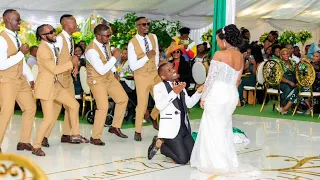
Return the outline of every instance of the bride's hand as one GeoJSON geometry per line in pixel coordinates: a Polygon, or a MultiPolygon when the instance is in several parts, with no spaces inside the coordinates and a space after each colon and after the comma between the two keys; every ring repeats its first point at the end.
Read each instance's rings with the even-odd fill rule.
{"type": "Polygon", "coordinates": [[[200,102],[200,106],[203,110],[204,108],[204,102],[206,101],[201,100],[200,102]]]}

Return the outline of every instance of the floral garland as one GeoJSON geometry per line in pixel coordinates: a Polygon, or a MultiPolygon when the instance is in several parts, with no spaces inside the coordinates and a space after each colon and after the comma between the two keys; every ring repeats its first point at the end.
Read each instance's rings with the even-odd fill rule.
{"type": "Polygon", "coordinates": [[[201,39],[203,42],[208,41],[206,42],[211,42],[212,40],[212,35],[213,31],[211,27],[210,29],[201,36],[201,39]]]}

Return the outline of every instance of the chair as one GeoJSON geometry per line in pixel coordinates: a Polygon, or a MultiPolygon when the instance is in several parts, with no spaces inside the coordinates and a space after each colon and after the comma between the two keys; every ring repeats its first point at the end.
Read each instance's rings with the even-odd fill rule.
{"type": "MultiPolygon", "coordinates": [[[[283,75],[284,72],[283,71],[280,63],[274,60],[269,60],[264,63],[262,72],[264,81],[263,83],[265,91],[265,94],[262,106],[260,110],[260,114],[261,113],[265,105],[266,99],[268,95],[276,95],[278,99],[278,106],[280,109],[280,94],[282,93],[280,90],[280,85],[283,75]],[[271,88],[269,87],[275,87],[278,89],[271,88]]],[[[274,112],[276,101],[275,103],[275,99],[273,102],[273,110],[274,112]]]]}
{"type": "Polygon", "coordinates": [[[258,66],[257,70],[256,71],[256,76],[257,82],[255,86],[244,86],[243,88],[246,92],[247,90],[247,99],[249,96],[249,91],[253,91],[254,95],[254,106],[256,106],[256,96],[257,90],[263,90],[263,87],[259,86],[260,85],[264,86],[263,85],[264,79],[263,81],[263,76],[262,69],[263,71],[263,66],[265,62],[261,62],[258,66]],[[260,80],[261,83],[260,84],[258,80],[260,80]]]}
{"type": "Polygon", "coordinates": [[[24,180],[28,179],[39,180],[48,180],[48,178],[41,168],[37,165],[31,160],[27,158],[20,155],[15,154],[3,153],[4,154],[0,154],[0,164],[1,168],[0,179],[4,179],[2,178],[9,179],[19,179],[17,178],[24,180]],[[27,172],[29,171],[32,176],[31,178],[27,177],[27,172]]]}
{"type": "MultiPolygon", "coordinates": [[[[314,116],[313,106],[314,107],[313,97],[318,97],[320,96],[320,92],[313,92],[313,88],[312,86],[315,80],[316,75],[315,71],[313,67],[309,62],[305,60],[302,60],[297,64],[296,69],[296,78],[298,82],[299,86],[298,85],[299,95],[297,96],[302,97],[306,97],[311,100],[311,113],[312,119],[314,116]],[[301,92],[301,87],[309,88],[310,90],[310,92],[301,92]]],[[[294,116],[300,103],[300,101],[298,100],[293,113],[292,116],[294,116]]]]}
{"type": "Polygon", "coordinates": [[[83,91],[83,95],[82,99],[83,103],[82,112],[82,120],[84,117],[84,113],[86,105],[86,101],[89,101],[90,103],[90,108],[92,112],[93,108],[94,102],[93,104],[94,99],[91,93],[90,88],[87,82],[87,72],[86,67],[82,66],[80,69],[80,80],[83,91]]]}

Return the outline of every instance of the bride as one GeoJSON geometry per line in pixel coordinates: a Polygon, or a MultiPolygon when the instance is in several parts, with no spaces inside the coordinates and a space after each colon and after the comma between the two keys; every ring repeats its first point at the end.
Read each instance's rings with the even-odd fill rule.
{"type": "Polygon", "coordinates": [[[241,80],[242,71],[244,64],[243,54],[240,53],[239,48],[243,43],[243,39],[239,30],[235,25],[231,24],[217,31],[216,36],[217,43],[221,50],[216,52],[211,63],[209,72],[206,80],[200,105],[204,110],[201,121],[200,127],[192,153],[190,163],[192,167],[194,167],[203,172],[219,174],[228,174],[241,173],[247,170],[240,168],[234,144],[234,136],[232,126],[232,115],[238,103],[239,97],[237,88],[241,80]]]}

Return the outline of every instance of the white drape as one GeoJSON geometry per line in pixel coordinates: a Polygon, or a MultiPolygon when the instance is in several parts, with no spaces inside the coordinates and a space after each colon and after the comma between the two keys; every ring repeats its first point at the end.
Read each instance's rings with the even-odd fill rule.
{"type": "Polygon", "coordinates": [[[236,14],[236,0],[226,0],[226,25],[233,24],[235,24],[236,14]]]}

